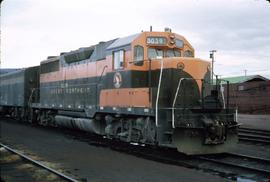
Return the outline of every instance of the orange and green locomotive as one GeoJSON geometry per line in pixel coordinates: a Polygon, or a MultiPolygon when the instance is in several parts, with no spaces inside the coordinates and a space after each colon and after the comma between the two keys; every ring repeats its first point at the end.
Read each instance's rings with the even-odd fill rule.
{"type": "MultiPolygon", "coordinates": [[[[235,109],[227,107],[230,99],[224,100],[222,85],[211,86],[210,73],[210,63],[194,57],[194,49],[184,37],[170,31],[160,32],[154,32],[150,31],[108,41],[55,56],[41,62],[39,69],[32,76],[39,75],[37,88],[30,87],[28,102],[25,111],[28,120],[42,124],[74,128],[91,132],[111,138],[116,138],[128,142],[132,142],[176,148],[181,152],[188,154],[202,154],[226,152],[237,143],[237,113],[235,109]]],[[[2,111],[8,112],[15,111],[18,106],[12,109],[6,109],[3,101],[1,105],[2,111]]]]}

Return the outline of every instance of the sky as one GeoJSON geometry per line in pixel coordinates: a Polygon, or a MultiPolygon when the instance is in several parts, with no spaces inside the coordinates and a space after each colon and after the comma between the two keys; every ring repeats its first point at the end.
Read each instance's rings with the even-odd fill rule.
{"type": "Polygon", "coordinates": [[[164,31],[164,27],[170,27],[172,31],[184,36],[195,48],[195,56],[205,60],[210,61],[209,54],[209,50],[216,50],[214,69],[216,74],[222,77],[237,76],[243,76],[247,69],[247,75],[258,74],[270,78],[270,3],[265,0],[75,0],[4,0],[1,5],[1,68],[19,68],[33,66],[37,65],[49,56],[59,55],[62,52],[66,52],[95,44],[101,41],[105,41],[137,33],[142,31],[149,31],[150,24],[153,28],[153,31],[164,31]]]}

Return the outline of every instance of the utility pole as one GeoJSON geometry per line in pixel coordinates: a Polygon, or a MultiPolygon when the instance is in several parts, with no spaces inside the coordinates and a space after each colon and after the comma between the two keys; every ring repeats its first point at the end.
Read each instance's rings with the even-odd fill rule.
{"type": "Polygon", "coordinates": [[[2,51],[1,53],[2,43],[2,8],[1,7],[3,6],[1,6],[4,0],[0,0],[0,72],[1,74],[1,69],[2,57],[2,53],[1,55],[2,51]]]}
{"type": "MultiPolygon", "coordinates": [[[[1,7],[3,1],[1,0],[0,1],[0,70],[1,68],[1,57],[2,59],[1,50],[2,46],[1,45],[2,41],[1,37],[2,39],[1,35],[2,31],[2,25],[1,27],[2,24],[1,19],[2,21],[1,13],[1,9],[2,5],[1,7]]],[[[1,74],[1,69],[0,72],[1,74]]]]}
{"type": "Polygon", "coordinates": [[[216,50],[212,50],[208,52],[210,52],[210,57],[212,60],[212,62],[211,69],[212,67],[211,72],[211,81],[213,86],[214,82],[214,61],[215,63],[214,58],[214,53],[218,51],[216,50]]]}
{"type": "Polygon", "coordinates": [[[247,70],[245,68],[244,72],[245,74],[245,78],[247,75],[247,70]]]}

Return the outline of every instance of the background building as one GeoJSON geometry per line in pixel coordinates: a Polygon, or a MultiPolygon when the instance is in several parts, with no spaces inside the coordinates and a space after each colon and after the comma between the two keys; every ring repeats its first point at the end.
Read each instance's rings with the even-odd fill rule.
{"type": "MultiPolygon", "coordinates": [[[[229,105],[233,107],[237,107],[239,112],[242,113],[254,113],[269,114],[270,112],[270,80],[266,78],[259,75],[252,75],[248,76],[243,76],[233,77],[223,78],[223,80],[226,80],[230,82],[229,87],[230,103],[229,105]]],[[[226,84],[223,84],[224,88],[224,92],[225,98],[226,100],[227,92],[227,88],[226,84]]]]}

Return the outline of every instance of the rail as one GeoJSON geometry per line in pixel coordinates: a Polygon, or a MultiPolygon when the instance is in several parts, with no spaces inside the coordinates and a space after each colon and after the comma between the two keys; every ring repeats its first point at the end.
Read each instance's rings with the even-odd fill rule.
{"type": "Polygon", "coordinates": [[[68,181],[75,182],[79,182],[79,181],[68,176],[53,169],[29,157],[19,152],[18,151],[11,148],[1,143],[0,142],[0,146],[11,152],[16,154],[25,159],[35,164],[36,165],[41,167],[51,172],[64,179],[68,181]]]}
{"type": "Polygon", "coordinates": [[[266,130],[260,130],[252,128],[242,128],[242,127],[238,129],[238,136],[240,141],[243,141],[255,143],[257,146],[257,144],[261,144],[265,145],[265,144],[269,145],[270,143],[270,131],[266,130]]]}
{"type": "Polygon", "coordinates": [[[221,157],[216,156],[218,155],[208,156],[198,156],[198,158],[202,160],[207,161],[226,166],[230,166],[229,167],[242,169],[247,171],[251,171],[256,173],[260,173],[269,176],[270,174],[270,170],[269,168],[270,160],[265,158],[258,157],[245,155],[234,153],[225,153],[222,158],[222,154],[220,155],[221,157]]]}

